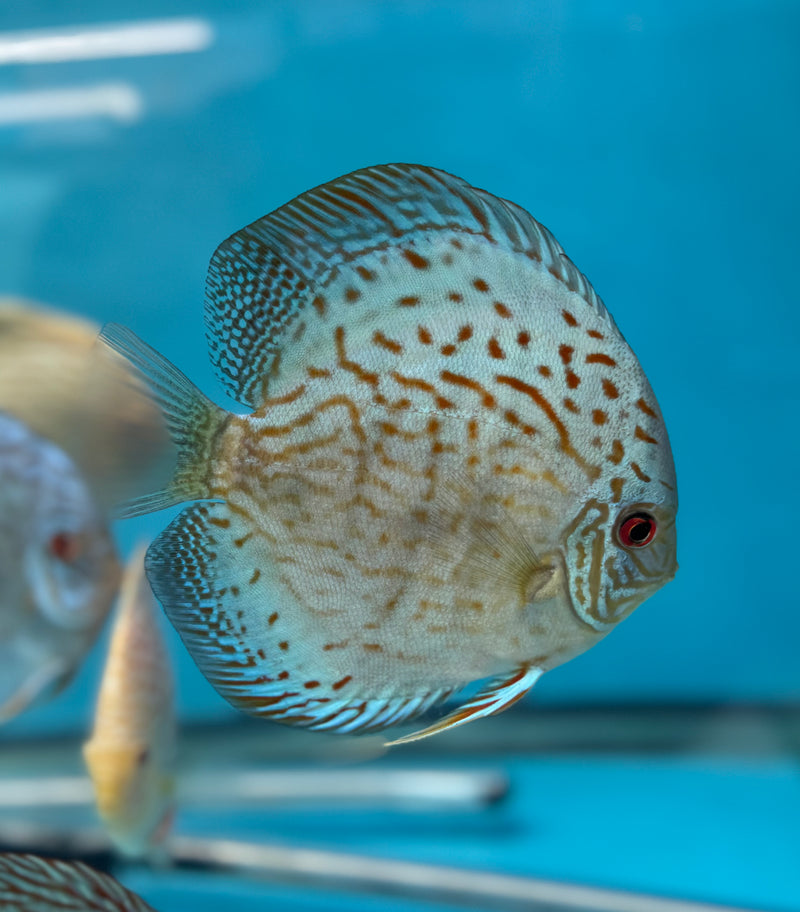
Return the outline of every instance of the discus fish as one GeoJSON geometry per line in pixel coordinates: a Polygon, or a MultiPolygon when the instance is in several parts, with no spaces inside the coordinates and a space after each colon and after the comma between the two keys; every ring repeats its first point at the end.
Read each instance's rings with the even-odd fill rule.
{"type": "Polygon", "coordinates": [[[173,812],[173,765],[175,750],[175,723],[172,675],[168,654],[158,622],[159,611],[144,572],[144,548],[140,548],[132,557],[127,565],[98,700],[92,736],[84,746],[84,757],[94,784],[98,810],[115,845],[127,856],[143,856],[167,835],[173,812]]]}
{"type": "Polygon", "coordinates": [[[0,853],[0,907],[6,912],[155,912],[152,908],[138,896],[125,888],[109,875],[97,871],[82,862],[51,859],[29,854],[0,853]]]}
{"type": "Polygon", "coordinates": [[[0,298],[0,409],[23,421],[36,433],[54,442],[68,454],[105,508],[120,499],[137,495],[169,476],[159,461],[169,443],[161,414],[135,387],[135,380],[95,344],[99,327],[88,321],[12,299],[0,298]]]}
{"type": "Polygon", "coordinates": [[[408,738],[421,737],[502,710],[525,694],[541,674],[590,648],[676,572],[676,479],[666,428],[646,376],[603,303],[548,230],[521,208],[443,172],[422,166],[396,164],[359,170],[308,192],[224,240],[211,258],[204,315],[212,362],[230,395],[254,411],[234,416],[211,403],[176,369],[126,329],[106,327],[105,341],[134,365],[165,409],[179,455],[171,485],[127,505],[132,515],[190,500],[211,501],[187,507],[150,546],[146,568],[155,592],[204,675],[231,704],[253,714],[313,729],[350,732],[382,729],[417,715],[474,681],[488,679],[479,692],[437,723],[408,738]]]}
{"type": "Polygon", "coordinates": [[[8,720],[38,700],[54,694],[70,680],[95,639],[113,601],[119,581],[119,564],[107,524],[83,477],[61,449],[35,434],[18,419],[0,412],[0,577],[2,581],[2,601],[0,605],[0,722],[8,720]]]}

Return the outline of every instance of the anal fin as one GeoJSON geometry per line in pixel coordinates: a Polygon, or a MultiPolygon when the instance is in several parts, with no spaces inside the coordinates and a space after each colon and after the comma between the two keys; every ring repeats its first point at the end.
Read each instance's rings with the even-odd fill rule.
{"type": "Polygon", "coordinates": [[[386,743],[387,747],[419,740],[461,725],[473,720],[496,714],[506,709],[520,699],[531,689],[543,672],[540,668],[529,665],[522,665],[517,668],[511,676],[502,676],[494,678],[469,700],[460,707],[433,724],[421,730],[386,743]]]}

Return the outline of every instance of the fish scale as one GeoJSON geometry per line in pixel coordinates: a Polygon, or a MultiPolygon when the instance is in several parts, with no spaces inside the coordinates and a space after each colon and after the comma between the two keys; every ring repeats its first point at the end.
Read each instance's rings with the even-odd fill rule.
{"type": "Polygon", "coordinates": [[[151,546],[147,565],[153,587],[201,669],[227,700],[250,712],[309,727],[344,730],[384,727],[417,714],[473,680],[491,679],[476,696],[423,735],[499,710],[517,700],[542,673],[590,647],[674,573],[675,472],[662,417],[645,375],[598,296],[548,231],[519,207],[430,168],[392,165],[362,170],[309,192],[230,237],[212,256],[207,283],[206,325],[212,360],[229,392],[254,410],[247,417],[227,414],[204,399],[177,370],[119,327],[105,332],[110,345],[129,357],[158,394],[176,432],[179,470],[172,485],[131,509],[204,498],[220,502],[189,507],[151,546]]]}

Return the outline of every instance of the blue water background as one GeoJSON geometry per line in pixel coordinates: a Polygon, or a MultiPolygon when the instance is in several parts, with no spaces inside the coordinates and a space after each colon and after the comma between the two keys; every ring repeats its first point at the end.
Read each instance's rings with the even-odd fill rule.
{"type": "MultiPolygon", "coordinates": [[[[229,234],[317,183],[369,164],[402,160],[435,165],[522,205],[549,228],[602,296],[645,368],[666,417],[676,461],[680,492],[678,576],[598,647],[545,677],[528,700],[541,703],[796,701],[800,696],[800,608],[795,584],[798,450],[797,287],[800,73],[800,5],[782,0],[542,2],[377,2],[333,0],[224,4],[222,2],[81,3],[79,14],[62,4],[19,2],[0,10],[2,31],[173,16],[201,16],[214,28],[214,44],[197,54],[39,65],[0,66],[0,93],[124,82],[142,96],[142,117],[127,123],[108,118],[0,126],[0,292],[15,293],[103,321],[123,322],[170,358],[218,402],[227,401],[208,364],[202,321],[203,282],[210,253],[229,234]]],[[[798,834],[776,808],[761,821],[762,847],[777,864],[771,876],[755,866],[750,893],[738,858],[761,858],[755,834],[734,819],[724,864],[737,872],[744,899],[774,885],[773,905],[800,898],[800,883],[780,849],[798,834]]],[[[4,729],[3,737],[86,724],[102,657],[98,648],[69,692],[4,729]]],[[[182,718],[229,718],[232,713],[203,680],[173,634],[182,718]]],[[[122,549],[161,530],[167,517],[155,515],[117,526],[122,549]]],[[[642,871],[641,888],[661,886],[657,852],[643,861],[639,844],[625,871],[642,871]]],[[[536,872],[569,875],[568,845],[556,842],[536,872]]],[[[789,772],[784,800],[798,808],[796,773],[789,772]]],[[[704,785],[678,777],[676,788],[703,794],[704,785]]],[[[715,855],[701,827],[701,866],[715,855]]],[[[688,867],[680,888],[702,885],[688,867]]],[[[580,869],[589,880],[602,874],[591,865],[580,869]]]]}

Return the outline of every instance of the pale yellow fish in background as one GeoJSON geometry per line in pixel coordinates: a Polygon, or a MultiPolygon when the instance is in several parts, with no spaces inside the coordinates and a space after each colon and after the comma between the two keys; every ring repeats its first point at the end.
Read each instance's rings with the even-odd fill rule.
{"type": "Polygon", "coordinates": [[[163,453],[167,438],[159,410],[135,390],[137,381],[95,345],[98,327],[86,320],[16,299],[0,297],[0,408],[24,421],[34,432],[54,442],[68,454],[83,473],[102,505],[107,508],[115,501],[149,489],[158,475],[159,455],[163,453]]]}
{"type": "Polygon", "coordinates": [[[84,746],[84,757],[94,784],[98,810],[115,845],[126,855],[145,856],[168,832],[173,810],[173,767],[176,739],[173,682],[169,656],[157,616],[160,612],[144,573],[144,547],[135,552],[127,565],[98,700],[92,736],[84,746]]]}
{"type": "Polygon", "coordinates": [[[0,411],[0,723],[5,722],[38,702],[57,693],[72,677],[96,638],[117,591],[120,569],[106,520],[81,473],[59,447],[33,433],[23,422],[0,411]]]}

